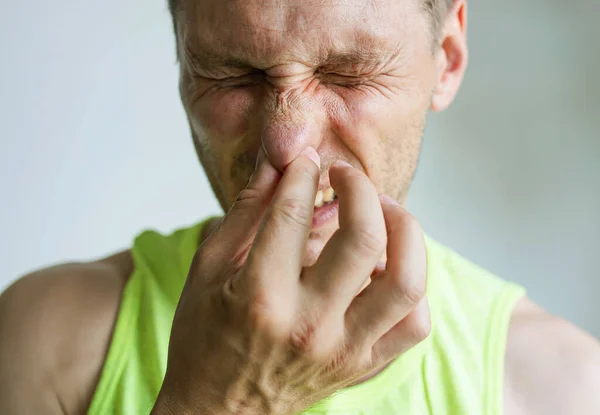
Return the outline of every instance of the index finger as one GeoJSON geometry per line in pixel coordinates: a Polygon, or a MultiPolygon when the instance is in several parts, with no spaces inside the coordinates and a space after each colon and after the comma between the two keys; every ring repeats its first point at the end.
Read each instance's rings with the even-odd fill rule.
{"type": "Polygon", "coordinates": [[[245,265],[252,270],[249,275],[260,276],[260,284],[266,284],[271,290],[274,285],[281,284],[292,275],[299,277],[302,269],[302,260],[309,233],[312,227],[312,218],[314,205],[320,174],[320,161],[318,153],[310,146],[287,167],[271,201],[270,205],[264,216],[245,265]]]}
{"type": "MultiPolygon", "coordinates": [[[[201,249],[205,250],[206,255],[215,266],[221,266],[226,262],[241,266],[244,262],[270,200],[281,177],[280,172],[273,167],[266,158],[264,152],[261,147],[257,157],[257,166],[247,185],[238,195],[230,210],[224,216],[215,230],[203,243],[201,249]]],[[[205,268],[209,266],[205,261],[201,266],[205,268]]]]}

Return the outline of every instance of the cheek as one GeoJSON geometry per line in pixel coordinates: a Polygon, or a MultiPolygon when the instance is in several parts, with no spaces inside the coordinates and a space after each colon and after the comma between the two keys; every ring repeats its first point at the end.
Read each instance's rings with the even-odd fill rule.
{"type": "Polygon", "coordinates": [[[411,91],[383,94],[375,90],[364,89],[364,91],[356,90],[337,91],[337,101],[330,112],[339,136],[353,155],[360,163],[379,191],[398,193],[395,189],[390,189],[390,177],[402,184],[413,172],[403,171],[414,164],[418,153],[411,150],[419,147],[421,138],[423,119],[426,112],[427,102],[417,91],[411,91]]]}
{"type": "Polygon", "coordinates": [[[399,139],[398,135],[404,133],[412,128],[418,128],[422,115],[427,109],[429,104],[428,97],[421,85],[415,82],[389,86],[370,86],[363,89],[335,91],[337,99],[330,114],[334,114],[331,118],[343,137],[347,137],[353,142],[361,144],[366,141],[372,144],[390,139],[399,139]]]}
{"type": "Polygon", "coordinates": [[[409,112],[406,106],[407,97],[401,96],[387,96],[371,87],[366,87],[362,89],[351,89],[336,91],[336,99],[330,111],[332,122],[341,135],[356,143],[363,143],[367,140],[372,143],[374,138],[385,136],[404,122],[409,112]]]}
{"type": "Polygon", "coordinates": [[[250,115],[255,102],[254,96],[252,88],[240,88],[227,90],[218,91],[200,99],[192,108],[192,117],[195,128],[202,128],[207,136],[220,141],[224,142],[236,140],[244,136],[248,129],[250,124],[250,115]]]}
{"type": "Polygon", "coordinates": [[[365,169],[369,170],[380,161],[380,156],[385,153],[387,138],[395,137],[400,126],[404,122],[405,116],[397,100],[400,98],[389,99],[378,92],[368,89],[364,89],[336,91],[337,98],[333,107],[330,118],[333,126],[350,151],[357,157],[365,169]]]}

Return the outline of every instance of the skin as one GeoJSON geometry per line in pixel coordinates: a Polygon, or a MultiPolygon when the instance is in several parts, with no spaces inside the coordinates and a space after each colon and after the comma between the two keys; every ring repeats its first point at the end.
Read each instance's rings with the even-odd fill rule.
{"type": "Polygon", "coordinates": [[[196,253],[175,317],[171,337],[167,374],[154,413],[265,414],[296,414],[337,390],[377,371],[395,357],[424,339],[430,331],[428,303],[425,297],[426,255],[422,232],[416,221],[392,198],[378,197],[370,179],[349,165],[337,163],[330,169],[331,183],[338,193],[340,202],[339,230],[331,239],[314,265],[302,267],[307,237],[312,227],[311,214],[319,178],[318,155],[314,149],[292,161],[282,176],[267,159],[263,162],[222,222],[196,253]],[[357,296],[387,248],[386,268],[376,272],[371,283],[357,296]],[[218,370],[209,369],[218,362],[218,370]]]}
{"type": "MultiPolygon", "coordinates": [[[[247,413],[286,413],[295,409],[293,400],[271,383],[267,389],[279,391],[277,402],[253,396],[242,382],[201,377],[202,368],[187,368],[184,357],[193,349],[221,353],[221,332],[215,331],[214,344],[203,344],[198,336],[190,346],[179,334],[193,316],[204,315],[207,321],[224,316],[209,306],[211,289],[233,286],[242,311],[255,310],[256,299],[285,291],[288,304],[268,304],[287,318],[273,323],[268,314],[251,312],[252,321],[227,322],[241,338],[258,321],[265,350],[279,350],[281,356],[289,356],[290,350],[310,350],[305,342],[289,342],[271,334],[284,332],[283,339],[301,338],[303,307],[328,297],[337,272],[351,279],[336,287],[351,285],[356,295],[368,282],[348,272],[334,271],[345,249],[359,241],[355,235],[371,235],[375,245],[356,266],[373,269],[380,260],[387,264],[360,297],[389,304],[389,296],[373,294],[389,279],[394,292],[406,294],[413,283],[422,283],[419,272],[405,272],[422,270],[424,261],[418,253],[421,240],[411,238],[406,250],[389,249],[419,230],[418,223],[400,206],[381,201],[376,195],[385,193],[403,205],[417,164],[423,127],[428,109],[442,110],[449,106],[460,86],[467,62],[465,1],[456,1],[445,20],[439,37],[432,35],[430,18],[412,0],[328,1],[308,5],[302,1],[209,0],[183,3],[177,17],[178,50],[181,62],[181,96],[202,165],[227,216],[202,236],[203,244],[196,257],[186,286],[171,343],[168,372],[155,412],[161,414],[191,409],[181,386],[185,369],[198,381],[184,383],[183,389],[207,398],[200,404],[211,413],[224,413],[244,400],[253,404],[247,413]],[[317,189],[332,185],[340,196],[340,219],[316,228],[306,219],[317,189]],[[287,255],[297,260],[295,268],[277,262],[281,255],[270,255],[284,240],[294,247],[287,255]],[[257,172],[244,192],[261,150],[265,154],[257,172]],[[319,169],[310,159],[310,146],[318,151],[319,169]],[[275,279],[264,269],[281,271],[287,278],[275,279]],[[211,397],[202,384],[220,385],[211,397]],[[332,165],[342,159],[355,168],[332,165]],[[207,258],[230,258],[211,265],[207,258]],[[406,253],[405,265],[394,267],[406,253]],[[338,57],[355,56],[353,63],[338,57]],[[216,272],[226,263],[228,272],[216,272]],[[193,313],[199,306],[205,313],[193,313]]],[[[0,297],[0,413],[85,414],[102,367],[123,288],[134,267],[129,252],[125,252],[93,263],[65,265],[43,270],[21,279],[0,297]]],[[[525,298],[513,312],[506,351],[504,411],[508,414],[587,414],[600,407],[600,347],[594,339],[569,323],[551,316],[525,298]]],[[[313,368],[312,389],[295,402],[305,407],[337,387],[370,377],[405,346],[419,342],[427,334],[428,310],[422,291],[416,289],[391,317],[379,313],[380,331],[374,334],[345,322],[364,347],[340,364],[333,377],[322,374],[323,362],[331,362],[344,342],[341,335],[331,344],[312,339],[329,352],[324,357],[302,352],[300,362],[313,368]],[[409,320],[411,335],[396,324],[409,320]],[[376,349],[385,338],[389,347],[376,349]]],[[[340,310],[355,310],[351,290],[340,310]]],[[[322,323],[313,327],[334,332],[342,326],[322,323]]],[[[276,364],[263,368],[268,373],[278,373],[276,364]]],[[[227,355],[217,355],[216,361],[230,361],[227,355]]],[[[364,311],[350,321],[369,317],[364,311]]]]}
{"type": "MultiPolygon", "coordinates": [[[[181,65],[181,93],[200,160],[217,197],[226,212],[253,171],[257,150],[262,146],[275,167],[282,170],[308,146],[315,147],[321,158],[321,188],[328,187],[328,167],[338,159],[343,159],[366,173],[378,191],[404,203],[417,165],[426,113],[431,106],[445,107],[453,94],[437,90],[446,54],[434,56],[431,52],[432,37],[428,15],[420,11],[416,2],[378,1],[375,7],[365,7],[364,1],[328,2],[301,8],[302,0],[285,2],[185,2],[178,13],[190,23],[177,27],[181,65]],[[238,68],[226,63],[234,59],[238,68]]],[[[308,245],[306,262],[313,261],[335,230],[337,224],[333,223],[312,232],[308,245]]],[[[448,88],[457,88],[463,70],[445,74],[448,88]]],[[[458,32],[455,41],[462,52],[461,59],[466,59],[464,40],[458,32]]]]}

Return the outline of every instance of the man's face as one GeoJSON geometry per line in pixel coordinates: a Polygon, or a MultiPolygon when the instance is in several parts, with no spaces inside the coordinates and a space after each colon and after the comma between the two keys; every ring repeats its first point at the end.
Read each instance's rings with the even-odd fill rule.
{"type": "MultiPolygon", "coordinates": [[[[199,157],[223,209],[228,210],[253,173],[258,148],[264,148],[272,164],[281,170],[309,145],[320,153],[322,170],[319,189],[330,197],[328,167],[338,159],[344,160],[365,172],[379,191],[404,202],[417,165],[423,128],[433,92],[439,80],[439,61],[434,53],[430,17],[417,0],[206,0],[200,1],[182,0],[183,4],[177,17],[181,71],[180,90],[199,157]]],[[[337,228],[337,206],[336,202],[315,210],[315,220],[309,243],[309,256],[314,258],[337,228]]]]}

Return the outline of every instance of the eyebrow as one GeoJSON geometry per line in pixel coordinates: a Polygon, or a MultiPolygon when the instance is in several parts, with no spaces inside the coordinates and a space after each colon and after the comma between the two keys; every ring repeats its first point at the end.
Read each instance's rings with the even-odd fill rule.
{"type": "Polygon", "coordinates": [[[327,67],[330,66],[377,66],[390,61],[390,57],[385,54],[370,50],[362,50],[356,50],[345,52],[333,52],[322,61],[321,66],[327,67]]]}
{"type": "MultiPolygon", "coordinates": [[[[331,52],[326,56],[322,56],[305,63],[311,66],[318,67],[361,66],[374,67],[379,66],[390,61],[393,57],[371,50],[364,49],[331,52]]],[[[199,48],[193,51],[188,45],[184,45],[184,51],[186,59],[193,70],[208,71],[211,69],[220,68],[247,70],[256,69],[253,65],[243,58],[218,54],[205,48],[199,48]]],[[[396,56],[401,50],[395,53],[396,56]]]]}
{"type": "Polygon", "coordinates": [[[207,70],[211,68],[226,68],[242,69],[244,70],[252,68],[247,62],[239,58],[228,56],[223,56],[208,50],[209,49],[200,49],[193,51],[186,45],[184,45],[184,54],[186,60],[193,70],[207,70]]]}

